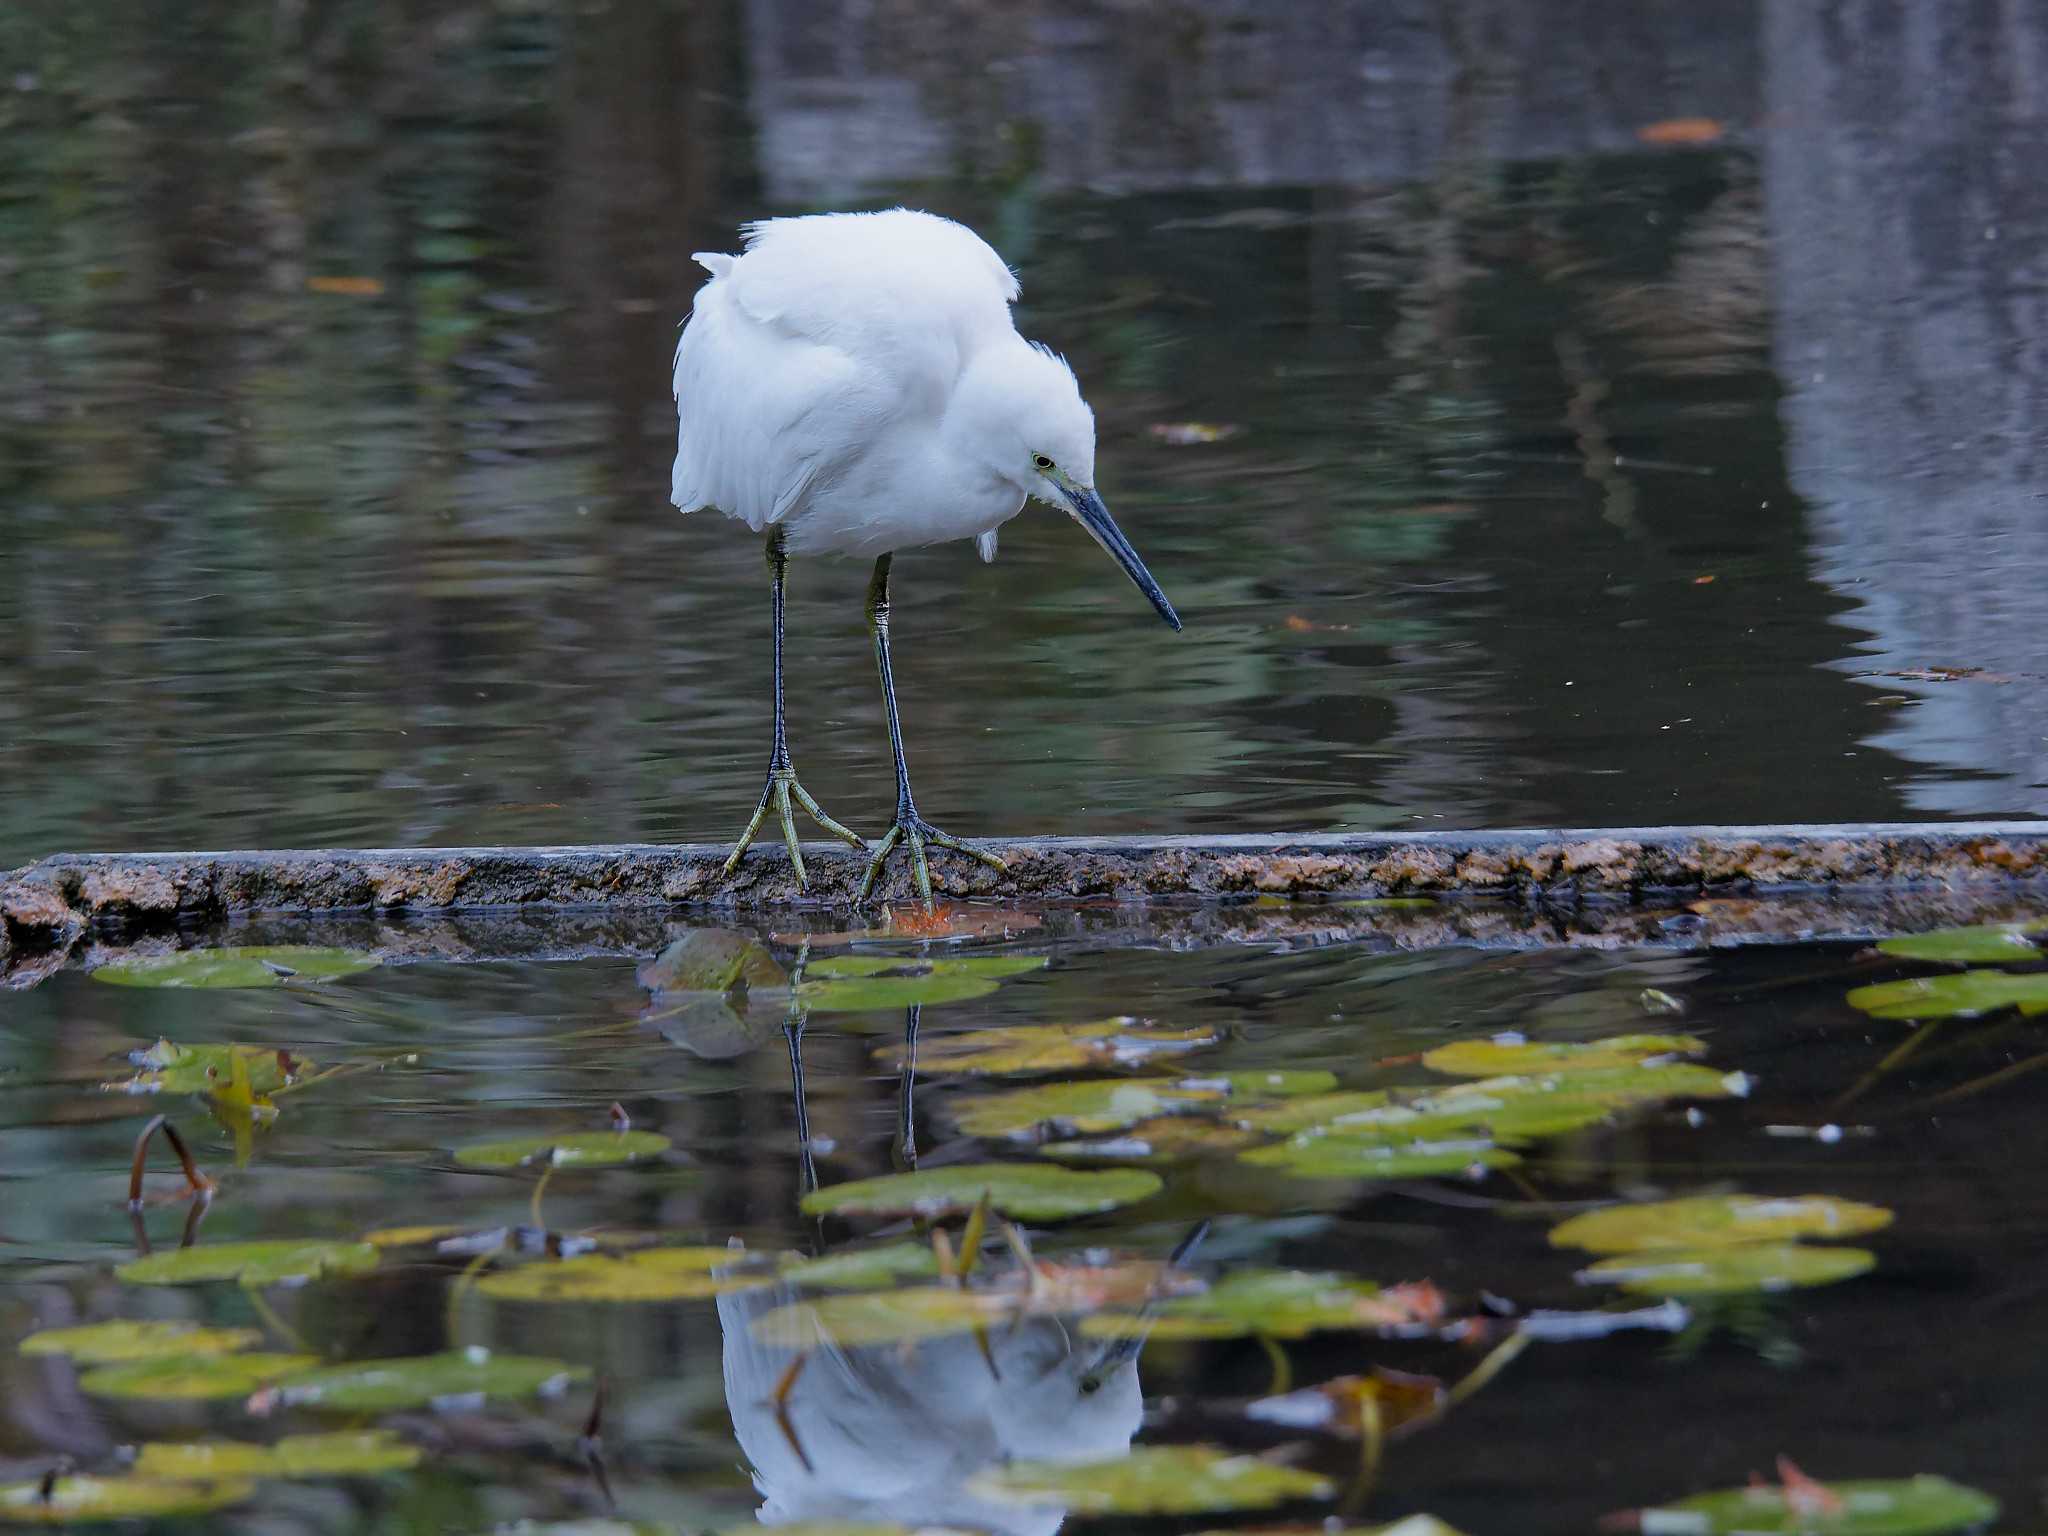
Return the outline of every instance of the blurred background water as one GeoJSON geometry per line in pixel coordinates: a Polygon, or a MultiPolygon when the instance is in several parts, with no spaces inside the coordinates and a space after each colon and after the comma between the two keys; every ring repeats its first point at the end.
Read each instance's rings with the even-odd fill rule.
{"type": "MultiPolygon", "coordinates": [[[[941,823],[988,834],[2020,815],[2048,813],[2048,517],[2040,426],[2048,400],[2048,11],[2022,4],[1409,0],[1263,8],[1240,0],[581,4],[287,0],[265,4],[25,0],[0,12],[0,866],[60,847],[728,838],[756,797],[767,735],[767,602],[757,541],[723,520],[670,510],[668,357],[700,272],[687,260],[763,214],[908,202],[972,222],[1023,275],[1022,327],[1071,356],[1100,417],[1102,488],[1190,625],[1171,637],[1067,521],[1041,511],[1009,526],[993,567],[961,543],[899,561],[899,665],[923,808],[941,823]]],[[[864,829],[887,810],[888,760],[852,561],[796,568],[791,691],[797,763],[829,807],[864,829]]]]}

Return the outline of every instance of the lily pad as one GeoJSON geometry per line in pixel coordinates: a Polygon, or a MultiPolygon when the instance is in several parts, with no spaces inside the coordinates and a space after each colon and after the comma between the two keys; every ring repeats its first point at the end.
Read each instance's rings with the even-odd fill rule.
{"type": "Polygon", "coordinates": [[[374,1413],[428,1407],[440,1402],[479,1398],[517,1398],[535,1395],[551,1395],[589,1377],[589,1369],[558,1360],[497,1353],[475,1347],[432,1355],[371,1360],[326,1367],[298,1374],[280,1386],[277,1399],[284,1406],[308,1406],[348,1413],[374,1413]]]}
{"type": "Polygon", "coordinates": [[[1104,1212],[1147,1199],[1162,1189],[1162,1180],[1147,1171],[1127,1169],[1084,1171],[1038,1165],[989,1163],[934,1168],[849,1182],[813,1191],[800,1202],[804,1214],[939,1216],[972,1210],[986,1192],[995,1211],[1023,1221],[1045,1221],[1104,1212]]]}
{"type": "Polygon", "coordinates": [[[317,1356],[257,1352],[150,1359],[96,1367],[80,1375],[79,1388],[91,1395],[117,1398],[202,1400],[241,1397],[318,1364],[317,1356]]]}
{"type": "Polygon", "coordinates": [[[1471,1175],[1474,1171],[1511,1166],[1521,1161],[1517,1153],[1483,1139],[1402,1143],[1334,1136],[1296,1137],[1277,1145],[1251,1149],[1239,1154],[1241,1161],[1305,1178],[1388,1179],[1471,1175]]]}
{"type": "Polygon", "coordinates": [[[302,1283],[321,1276],[352,1274],[375,1267],[379,1251],[368,1243],[318,1240],[256,1241],[201,1245],[158,1253],[121,1266],[115,1272],[122,1281],[139,1284],[185,1284],[219,1280],[237,1280],[246,1287],[302,1283]]]}
{"type": "Polygon", "coordinates": [[[1640,1035],[1619,1036],[1584,1042],[1539,1042],[1516,1039],[1458,1040],[1425,1053],[1421,1060],[1426,1067],[1451,1075],[1482,1078],[1537,1073],[1569,1073],[1635,1067],[1658,1058],[1697,1055],[1705,1050],[1705,1042],[1691,1036],[1640,1035]]]}
{"type": "Polygon", "coordinates": [[[140,1519],[176,1518],[208,1513],[248,1499],[254,1492],[254,1484],[244,1481],[213,1483],[170,1482],[129,1476],[115,1477],[66,1476],[56,1479],[46,1495],[37,1481],[0,1486],[0,1524],[65,1525],[140,1519]]]}
{"type": "Polygon", "coordinates": [[[461,1166],[475,1168],[511,1168],[544,1161],[556,1167],[589,1167],[618,1165],[661,1154],[672,1145],[668,1137],[645,1131],[606,1131],[511,1138],[472,1144],[455,1150],[455,1160],[461,1166]]]}
{"type": "Polygon", "coordinates": [[[1120,1134],[1094,1139],[1081,1139],[1049,1143],[1036,1148],[1038,1155],[1066,1162],[1170,1162],[1221,1152],[1238,1150],[1261,1139],[1255,1131],[1193,1115],[1168,1115],[1136,1123],[1120,1134]]]}
{"type": "Polygon", "coordinates": [[[109,1091],[133,1093],[209,1093],[225,1090],[245,1076],[251,1095],[267,1095],[304,1075],[314,1064],[273,1047],[236,1044],[187,1045],[160,1038],[153,1047],[131,1053],[130,1058],[141,1070],[134,1077],[102,1085],[109,1091]]]}
{"type": "Polygon", "coordinates": [[[262,1342],[260,1330],[245,1328],[205,1328],[188,1322],[116,1320],[96,1324],[42,1331],[24,1338],[19,1347],[24,1356],[65,1356],[82,1365],[99,1365],[233,1353],[262,1342]]]}
{"type": "Polygon", "coordinates": [[[1333,1484],[1317,1474],[1252,1456],[1204,1445],[1136,1446],[1125,1457],[1087,1462],[1014,1461],[978,1473],[967,1485],[978,1496],[1002,1503],[1061,1505],[1074,1512],[1128,1515],[1181,1514],[1268,1508],[1295,1500],[1331,1498],[1333,1484]]]}
{"type": "Polygon", "coordinates": [[[1819,1531],[1831,1536],[1932,1536],[1977,1528],[1996,1518],[2000,1507],[1995,1498],[1931,1474],[1896,1480],[1858,1480],[1825,1484],[1823,1491],[1840,1505],[1822,1513],[1810,1508],[1814,1493],[1804,1488],[1797,1502],[1784,1488],[1763,1485],[1703,1494],[1640,1512],[1641,1528],[1703,1536],[1808,1536],[1819,1531]]]}
{"type": "Polygon", "coordinates": [[[132,1471],[138,1477],[190,1481],[263,1478],[294,1479],[364,1475],[411,1468],[421,1460],[422,1451],[387,1429],[287,1436],[269,1445],[233,1442],[148,1443],[141,1447],[132,1471]]]}
{"type": "Polygon", "coordinates": [[[763,1344],[794,1349],[807,1349],[827,1344],[850,1348],[899,1343],[965,1333],[1007,1322],[1020,1310],[1020,1298],[1014,1294],[935,1286],[883,1291],[841,1293],[777,1307],[752,1320],[750,1331],[763,1344]]]}
{"type": "Polygon", "coordinates": [[[2015,1006],[2025,1015],[2048,1013],[2048,972],[2012,973],[1986,970],[1969,971],[1869,985],[1851,990],[1846,997],[1850,1005],[1877,1018],[1915,1020],[1952,1017],[1971,1017],[2015,1006]]]}
{"type": "Polygon", "coordinates": [[[458,1223],[431,1224],[379,1229],[363,1234],[362,1241],[378,1249],[403,1248],[436,1244],[444,1239],[470,1233],[473,1229],[458,1223]]]}
{"type": "Polygon", "coordinates": [[[1889,1209],[1820,1195],[1769,1198],[1733,1194],[1616,1206],[1580,1214],[1552,1229],[1549,1239],[1553,1247],[1574,1247],[1601,1254],[1680,1248],[1696,1249],[1757,1242],[1779,1242],[1804,1237],[1834,1238],[1855,1236],[1884,1228],[1894,1219],[1889,1209]]]}
{"type": "Polygon", "coordinates": [[[1935,962],[1990,963],[2022,962],[2042,958],[2041,946],[2031,935],[2048,932],[2048,923],[2036,922],[1951,928],[1881,940],[1877,946],[1880,952],[1894,957],[1935,962]]]}
{"type": "Polygon", "coordinates": [[[788,1257],[781,1263],[780,1278],[803,1289],[854,1290],[884,1287],[903,1279],[921,1279],[936,1276],[939,1265],[929,1244],[907,1241],[876,1246],[845,1249],[816,1258],[788,1257]]]}
{"type": "Polygon", "coordinates": [[[1764,1293],[1836,1283],[1866,1273],[1877,1265],[1876,1255],[1860,1248],[1785,1242],[1629,1253],[1605,1259],[1580,1272],[1581,1281],[1615,1283],[1628,1291],[1644,1295],[1681,1297],[1756,1292],[1764,1293]]]}
{"type": "Polygon", "coordinates": [[[252,988],[331,981],[374,968],[380,963],[377,956],[359,951],[308,946],[254,946],[238,948],[185,950],[167,954],[124,958],[96,968],[89,973],[95,981],[122,986],[162,988],[252,988]]]}
{"type": "Polygon", "coordinates": [[[1220,1102],[1227,1097],[1227,1084],[1191,1088],[1170,1077],[1106,1078],[1046,1084],[964,1098],[952,1106],[952,1116],[962,1132],[985,1137],[1029,1137],[1047,1126],[1063,1133],[1097,1133],[1119,1129],[1157,1116],[1220,1102]]]}
{"type": "Polygon", "coordinates": [[[769,1284],[771,1277],[762,1273],[717,1275],[713,1271],[733,1265],[740,1255],[722,1247],[649,1248],[619,1257],[589,1255],[527,1265],[486,1275],[476,1285],[480,1292],[501,1300],[600,1302],[661,1302],[705,1298],[769,1284]]]}
{"type": "MultiPolygon", "coordinates": [[[[1087,1023],[1054,1025],[1032,1024],[970,1030],[927,1037],[917,1045],[916,1068],[923,1075],[1055,1073],[1095,1067],[1130,1067],[1160,1055],[1186,1051],[1216,1043],[1220,1036],[1210,1028],[1161,1029],[1127,1015],[1087,1023]]],[[[878,1063],[893,1070],[902,1067],[906,1047],[899,1041],[876,1052],[878,1063]]]]}
{"type": "Polygon", "coordinates": [[[915,1004],[935,1004],[968,1000],[993,993],[1003,980],[1045,967],[1049,960],[1043,956],[981,956],[949,957],[842,955],[811,962],[795,995],[807,1009],[823,1012],[857,1012],[900,1009],[915,1004]]]}
{"type": "Polygon", "coordinates": [[[1261,1336],[1279,1339],[1301,1338],[1315,1332],[1392,1327],[1440,1320],[1444,1310],[1443,1296],[1432,1286],[1396,1286],[1384,1289],[1370,1282],[1335,1273],[1264,1269],[1232,1271],[1204,1293],[1167,1300],[1144,1314],[1099,1314],[1082,1319],[1081,1332],[1094,1337],[1123,1337],[1148,1331],[1161,1338],[1219,1338],[1261,1336]]]}

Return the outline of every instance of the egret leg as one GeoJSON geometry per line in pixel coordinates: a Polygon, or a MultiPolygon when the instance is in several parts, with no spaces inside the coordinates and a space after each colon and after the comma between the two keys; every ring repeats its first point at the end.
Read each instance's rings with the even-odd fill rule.
{"type": "Polygon", "coordinates": [[[865,900],[889,856],[900,844],[909,844],[917,890],[928,911],[934,907],[926,845],[955,850],[981,862],[1000,873],[1008,869],[1000,858],[937,829],[919,816],[914,803],[906,763],[891,661],[889,576],[892,556],[886,553],[878,557],[868,590],[867,614],[881,680],[896,775],[897,806],[894,824],[876,845],[855,897],[856,906],[865,900]]]}
{"type": "Polygon", "coordinates": [[[864,839],[826,814],[796,778],[787,746],[783,683],[784,587],[787,562],[784,531],[778,524],[770,529],[765,550],[772,578],[774,731],[770,765],[764,791],[747,826],[723,867],[722,874],[730,877],[762,825],[772,805],[775,809],[800,890],[807,887],[807,873],[796,835],[792,803],[802,808],[822,829],[860,849],[868,848],[864,839]]]}

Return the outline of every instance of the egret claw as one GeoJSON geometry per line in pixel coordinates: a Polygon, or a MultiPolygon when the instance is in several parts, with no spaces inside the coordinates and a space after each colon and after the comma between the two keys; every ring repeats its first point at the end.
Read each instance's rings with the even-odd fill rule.
{"type": "Polygon", "coordinates": [[[900,811],[896,821],[874,848],[854,901],[856,906],[865,902],[891,853],[901,844],[907,843],[911,851],[913,876],[918,894],[928,912],[935,909],[927,849],[927,845],[961,853],[982,863],[999,873],[1007,873],[1008,865],[997,856],[940,830],[922,819],[914,811],[900,811]]]}
{"type": "Polygon", "coordinates": [[[828,815],[798,781],[792,768],[786,765],[772,768],[757,806],[746,828],[722,868],[721,875],[729,877],[735,870],[763,824],[771,806],[775,809],[799,888],[808,889],[808,876],[796,834],[792,802],[801,807],[820,828],[866,852],[868,845],[864,839],[828,815]]]}

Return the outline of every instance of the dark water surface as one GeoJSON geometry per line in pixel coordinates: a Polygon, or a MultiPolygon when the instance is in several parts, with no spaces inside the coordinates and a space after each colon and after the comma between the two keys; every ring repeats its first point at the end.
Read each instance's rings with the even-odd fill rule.
{"type": "MultiPolygon", "coordinates": [[[[1829,1287],[1695,1300],[1692,1331],[1537,1344],[1440,1424],[1393,1442],[1362,1514],[1374,1523],[1425,1508],[1473,1533],[1586,1531],[1601,1513],[1742,1482],[1782,1453],[1826,1478],[1935,1471],[1996,1494],[2014,1531],[2037,1511],[2045,1419],[2029,1337],[2042,1303],[2038,1263],[2048,1236],[2029,1173],[2043,1140],[2026,1079],[1983,1080],[2036,1054],[2035,1033],[2012,1016],[1944,1025],[1907,1062],[1864,1082],[1914,1026],[1870,1020],[1844,1003],[1849,987],[1929,970],[1846,945],[1704,951],[1130,949],[1024,935],[997,952],[1047,958],[982,998],[922,1008],[912,1138],[922,1169],[993,1159],[1042,1165],[1034,1135],[968,1137],[959,1126],[1000,1092],[1031,1083],[1279,1071],[1328,1074],[1346,1089],[1446,1081],[1418,1053],[1515,1033],[1552,1044],[1679,1029],[1698,1037],[1708,1074],[1748,1073],[1747,1098],[1678,1098],[1525,1144],[1520,1165],[1487,1174],[1305,1180],[1240,1161],[1235,1145],[1160,1163],[1164,1192],[1114,1215],[1029,1224],[1038,1256],[1074,1260],[1091,1246],[1158,1260],[1206,1216],[1191,1271],[1211,1281],[1262,1266],[1325,1268],[1383,1283],[1433,1281],[1451,1317],[1617,1305],[1612,1289],[1573,1280],[1590,1258],[1548,1245],[1547,1229],[1589,1204],[1695,1194],[1832,1195],[1890,1207],[1894,1225],[1853,1241],[1876,1255],[1873,1272],[1829,1287]],[[1015,1025],[1029,1042],[1114,1013],[1204,1035],[1206,1043],[1134,1064],[963,1078],[941,1070],[949,1042],[970,1030],[1015,1025]]],[[[661,1302],[513,1302],[469,1288],[462,1258],[394,1247],[371,1274],[251,1294],[228,1282],[173,1289],[121,1283],[111,1271],[138,1251],[123,1200],[131,1141],[148,1113],[168,1112],[222,1188],[197,1231],[198,1250],[242,1238],[342,1238],[421,1223],[480,1228],[527,1221],[537,1172],[463,1168],[455,1151],[498,1137],[604,1131],[613,1101],[674,1148],[634,1166],[555,1170],[538,1198],[550,1229],[815,1254],[906,1223],[805,1218],[782,1003],[689,1008],[651,997],[629,961],[392,964],[321,986],[186,992],[111,986],[76,968],[12,999],[0,1045],[0,1333],[126,1316],[267,1327],[318,1355],[358,1359],[477,1347],[554,1357],[604,1376],[607,1467],[623,1516],[669,1532],[749,1527],[757,1504],[742,1467],[763,1464],[764,1380],[726,1376],[744,1322],[787,1293],[661,1302]],[[233,1129],[196,1095],[105,1092],[159,1036],[195,1044],[234,1041],[347,1072],[278,1097],[237,1166],[233,1129]]],[[[376,1479],[263,1484],[246,1517],[214,1516],[208,1530],[484,1531],[516,1518],[596,1517],[604,1505],[575,1452],[591,1389],[577,1384],[560,1400],[376,1417],[429,1449],[421,1468],[376,1479]]],[[[83,1394],[70,1362],[22,1357],[0,1350],[0,1461],[33,1476],[58,1452],[102,1468],[121,1444],[332,1427],[306,1408],[251,1419],[237,1394],[218,1404],[129,1403],[83,1394]]],[[[1122,1421],[1072,1432],[1067,1453],[1200,1438],[1257,1450],[1284,1443],[1343,1483],[1357,1445],[1247,1420],[1242,1400],[1268,1391],[1272,1365],[1256,1343],[1151,1341],[1122,1421]]],[[[802,1039],[815,1175],[827,1188],[903,1165],[897,1007],[812,1012],[802,1039]]],[[[807,1365],[792,1393],[823,1481],[872,1482],[925,1447],[918,1405],[983,1392],[984,1361],[961,1339],[875,1351],[857,1420],[881,1428],[853,1455],[812,1414],[837,1379],[829,1354],[807,1365]]],[[[1379,1365],[1456,1380],[1476,1364],[1482,1345],[1339,1330],[1286,1344],[1297,1385],[1379,1365]]],[[[186,1213],[165,1155],[142,1224],[157,1251],[175,1250],[186,1213]]],[[[914,1486],[887,1507],[892,1517],[1018,1531],[1052,1526],[977,1518],[914,1486]]],[[[1016,1410],[1001,1443],[1013,1451],[1081,1410],[1016,1410]]],[[[1016,1352],[1051,1323],[995,1334],[1015,1403],[1030,1390],[1016,1352]]],[[[1151,1526],[1187,1532],[1233,1523],[1221,1515],[1151,1526]]],[[[489,1272],[555,1261],[499,1254],[489,1272]]],[[[797,951],[780,942],[756,954],[788,967],[797,951]]]]}
{"type": "MultiPolygon", "coordinates": [[[[1575,5],[1568,25],[1523,4],[1176,8],[1171,26],[1087,3],[950,9],[738,5],[20,6],[0,27],[0,865],[59,848],[710,839],[732,835],[757,791],[766,738],[767,610],[756,541],[722,520],[668,509],[671,340],[699,276],[687,258],[761,213],[909,200],[974,222],[1024,276],[1023,327],[1071,356],[1100,416],[1102,487],[1190,624],[1172,637],[1069,523],[1042,511],[1009,526],[995,566],[949,545],[898,562],[899,663],[922,807],[941,823],[991,833],[1987,816],[2048,811],[2040,431],[2047,377],[2042,13],[1861,4],[1575,5]],[[1176,447],[1153,431],[1191,422],[1233,434],[1176,447]]],[[[798,765],[830,809],[870,829],[890,790],[855,564],[823,561],[795,573],[791,695],[798,765]]]]}

